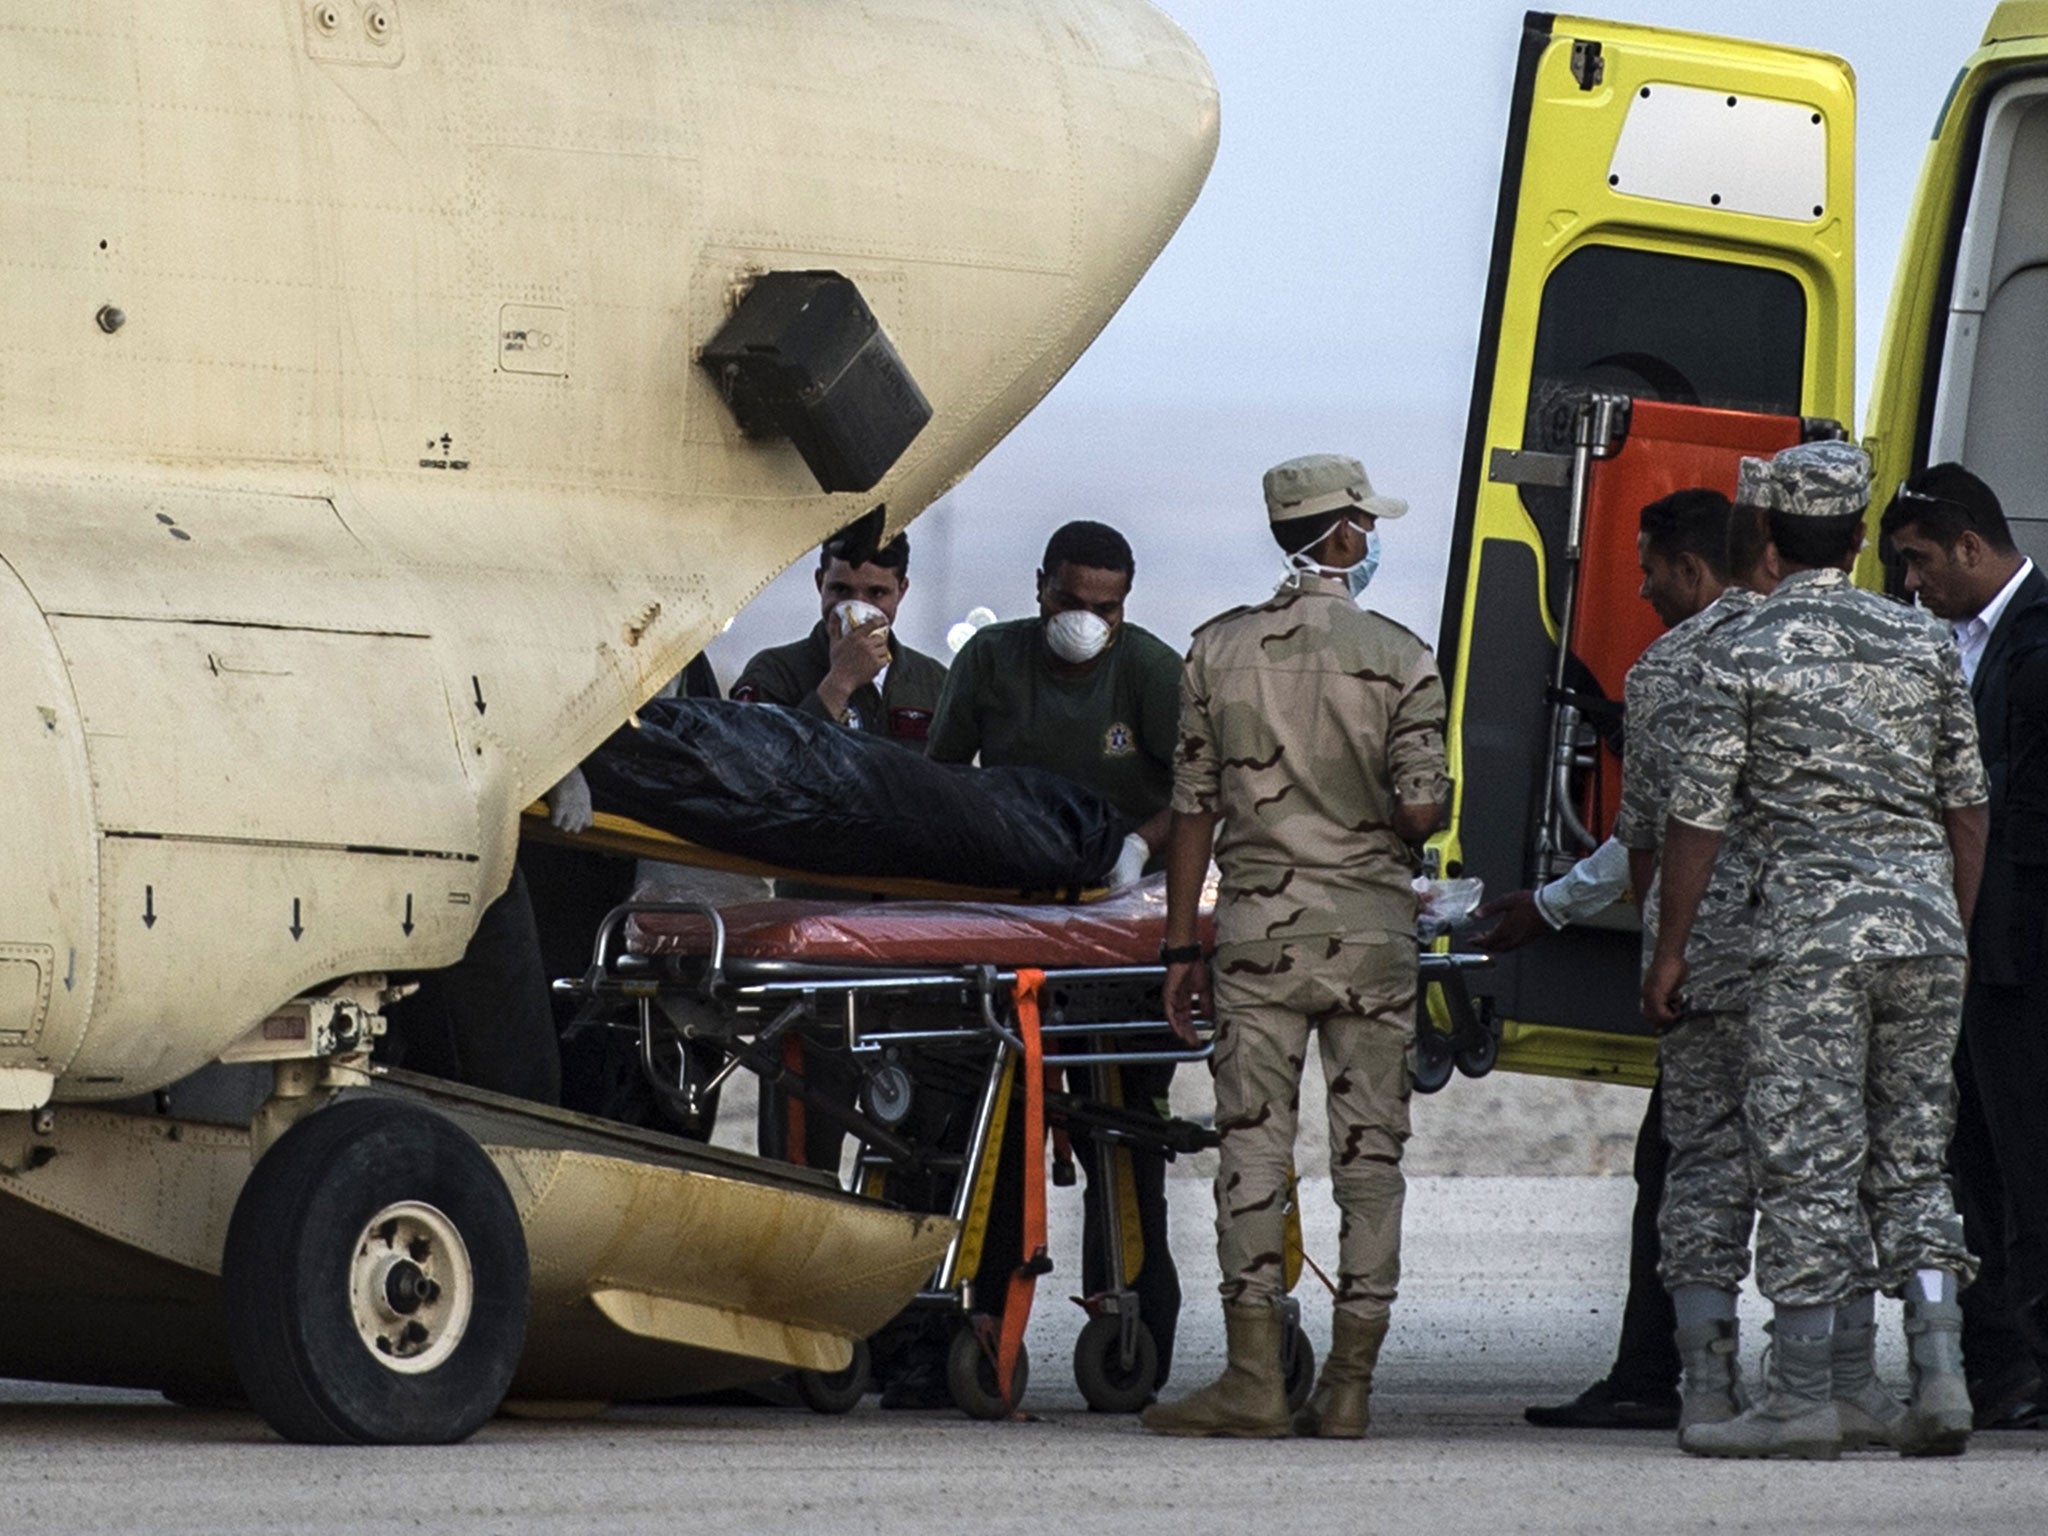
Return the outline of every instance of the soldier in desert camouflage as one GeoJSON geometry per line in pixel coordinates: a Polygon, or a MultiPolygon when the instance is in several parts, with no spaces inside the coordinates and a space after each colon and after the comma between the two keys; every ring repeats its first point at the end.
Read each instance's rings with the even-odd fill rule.
{"type": "Polygon", "coordinates": [[[1197,631],[1185,667],[1169,854],[1168,1011],[1176,1029],[1192,1040],[1191,1010],[1202,976],[1195,910],[1212,845],[1221,870],[1212,976],[1217,1028],[1214,1063],[1218,1130],[1217,1233],[1230,1361],[1222,1379],[1178,1402],[1147,1411],[1148,1428],[1183,1435],[1360,1437],[1367,1429],[1369,1387],[1398,1280],[1403,1181],[1398,1163],[1408,1131],[1408,1046],[1414,1022],[1417,966],[1412,847],[1437,826],[1447,794],[1443,738],[1446,703],[1436,664],[1420,639],[1354,601],[1377,564],[1376,521],[1403,515],[1405,502],[1375,495],[1357,460],[1322,454],[1281,464],[1264,477],[1269,520],[1292,571],[1268,601],[1224,614],[1197,631]],[[1290,1418],[1281,1370],[1284,1225],[1303,1066],[1311,1034],[1317,1038],[1327,1084],[1333,1191],[1342,1216],[1333,1343],[1314,1397],[1298,1418],[1290,1418]]]}
{"type": "Polygon", "coordinates": [[[1764,510],[1782,582],[1751,617],[1702,649],[1697,693],[1673,779],[1663,843],[1658,942],[1643,988],[1645,1017],[1665,1028],[1684,1017],[1688,944],[1724,835],[1740,807],[1754,829],[1761,864],[1743,1107],[1758,1204],[1757,1280],[1776,1310],[1767,1396],[1731,1421],[1688,1428],[1681,1444],[1700,1455],[1834,1457],[1844,1442],[1834,1386],[1833,1341],[1839,1307],[1855,1308],[1876,1285],[1904,1297],[1914,1394],[1897,1440],[1908,1454],[1953,1454],[1965,1447],[1972,1414],[1960,1367],[1958,1290],[1974,1270],[1945,1176],[1968,918],[1982,864],[1987,789],[1954,640],[1932,617],[1852,585],[1847,571],[1862,540],[1869,460],[1849,444],[1818,442],[1743,465],[1740,499],[1764,510]]]}

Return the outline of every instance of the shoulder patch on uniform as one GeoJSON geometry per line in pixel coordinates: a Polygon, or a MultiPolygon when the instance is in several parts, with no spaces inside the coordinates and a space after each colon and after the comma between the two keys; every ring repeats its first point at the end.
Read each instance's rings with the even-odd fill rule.
{"type": "Polygon", "coordinates": [[[1111,724],[1106,731],[1103,740],[1103,753],[1104,757],[1119,758],[1134,754],[1137,749],[1135,733],[1126,723],[1119,721],[1111,724]]]}

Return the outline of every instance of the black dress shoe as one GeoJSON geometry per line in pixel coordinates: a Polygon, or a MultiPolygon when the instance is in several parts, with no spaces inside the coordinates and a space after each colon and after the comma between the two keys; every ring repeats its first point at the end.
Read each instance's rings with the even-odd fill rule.
{"type": "Polygon", "coordinates": [[[1978,1430],[2012,1430],[2041,1428],[2048,1413],[2048,1396],[2040,1374],[2029,1360],[2013,1360],[1991,1375],[1968,1383],[1974,1408],[1974,1424],[1978,1430]]]}
{"type": "Polygon", "coordinates": [[[948,1409],[954,1406],[950,1391],[946,1383],[943,1362],[918,1360],[908,1364],[883,1385],[879,1406],[885,1410],[927,1411],[948,1409]]]}
{"type": "Polygon", "coordinates": [[[1675,1429],[1679,1423],[1680,1401],[1676,1390],[1642,1392],[1618,1388],[1603,1378],[1567,1403],[1549,1406],[1531,1406],[1524,1409],[1525,1420],[1538,1427],[1581,1429],[1675,1429]]]}

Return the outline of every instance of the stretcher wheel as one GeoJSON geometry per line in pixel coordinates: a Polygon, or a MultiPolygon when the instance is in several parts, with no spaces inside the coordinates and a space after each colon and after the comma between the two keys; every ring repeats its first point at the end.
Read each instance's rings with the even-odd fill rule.
{"type": "Polygon", "coordinates": [[[1007,1419],[1021,1402],[1028,1384],[1029,1362],[1027,1350],[1020,1341],[1013,1375],[1012,1390],[1007,1400],[997,1385],[996,1365],[985,1350],[981,1338],[973,1327],[963,1327],[954,1333],[947,1355],[946,1380],[953,1402],[970,1417],[986,1420],[1007,1419]]]}
{"type": "Polygon", "coordinates": [[[852,1411],[869,1389],[872,1367],[870,1347],[866,1340],[855,1341],[851,1361],[843,1370],[828,1373],[810,1370],[799,1370],[792,1374],[792,1382],[799,1399],[814,1412],[826,1415],[842,1415],[852,1411]]]}
{"type": "Polygon", "coordinates": [[[1489,1074],[1496,1066],[1500,1042],[1498,1036],[1490,1029],[1485,1032],[1482,1043],[1456,1052],[1454,1060],[1457,1071],[1469,1078],[1481,1078],[1489,1074]]]}
{"type": "Polygon", "coordinates": [[[295,1442],[340,1444],[446,1444],[466,1439],[498,1411],[524,1348],[529,1302],[529,1260],[518,1213],[495,1165],[471,1137],[442,1115],[390,1098],[349,1098],[313,1113],[288,1130],[255,1166],[233,1210],[222,1258],[222,1292],[230,1357],[250,1404],[278,1433],[295,1442]]]}
{"type": "Polygon", "coordinates": [[[1115,1313],[1102,1313],[1091,1317],[1080,1332],[1074,1352],[1075,1382],[1092,1411],[1108,1413],[1133,1413],[1154,1399],[1156,1391],[1158,1349],[1153,1334],[1142,1320],[1135,1324],[1131,1359],[1127,1367],[1122,1360],[1122,1322],[1115,1313]]]}
{"type": "Polygon", "coordinates": [[[1440,1091],[1451,1079],[1454,1069],[1454,1054],[1445,1035],[1428,1022],[1417,1027],[1411,1055],[1411,1077],[1416,1091],[1428,1094],[1440,1091]]]}
{"type": "Polygon", "coordinates": [[[1313,1388],[1317,1361],[1312,1344],[1305,1330],[1295,1323],[1289,1323],[1283,1332],[1282,1347],[1283,1374],[1290,1410],[1298,1411],[1307,1404],[1313,1388]]]}

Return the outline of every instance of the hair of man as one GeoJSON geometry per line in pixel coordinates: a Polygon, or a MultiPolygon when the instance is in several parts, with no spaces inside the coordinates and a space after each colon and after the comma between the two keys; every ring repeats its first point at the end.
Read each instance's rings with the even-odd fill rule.
{"type": "Polygon", "coordinates": [[[1695,555],[1716,580],[1724,583],[1729,579],[1728,550],[1731,505],[1727,497],[1715,489],[1701,487],[1679,490],[1648,504],[1641,509],[1639,527],[1647,548],[1675,566],[1684,554],[1695,555]]]}
{"type": "Polygon", "coordinates": [[[1820,568],[1841,565],[1854,552],[1857,534],[1863,523],[1862,513],[1830,518],[1806,517],[1772,509],[1768,516],[1770,539],[1785,562],[1799,567],[1820,568]]]}
{"type": "Polygon", "coordinates": [[[1767,516],[1761,508],[1749,503],[1741,503],[1732,507],[1729,515],[1726,557],[1729,579],[1739,581],[1752,576],[1762,564],[1771,539],[1767,516]]]}
{"type": "Polygon", "coordinates": [[[1880,519],[1880,535],[1887,541],[1909,527],[1918,529],[1920,535],[1951,554],[1964,533],[1975,533],[1987,548],[2000,556],[2017,552],[2001,501],[1986,483],[1959,464],[1950,462],[1931,466],[1906,480],[1880,519]]]}
{"type": "Polygon", "coordinates": [[[1063,565],[1069,564],[1123,574],[1130,581],[1134,581],[1135,561],[1130,545],[1121,533],[1105,524],[1087,519],[1067,522],[1053,532],[1045,549],[1041,570],[1047,579],[1055,578],[1063,565]]]}
{"type": "MultiPolygon", "coordinates": [[[[907,577],[910,554],[910,543],[906,532],[902,532],[878,548],[869,559],[858,563],[895,571],[901,577],[907,577]]],[[[841,533],[825,541],[820,547],[819,570],[824,571],[836,560],[846,560],[850,536],[841,533]]]]}
{"type": "Polygon", "coordinates": [[[1340,509],[1270,523],[1271,532],[1282,551],[1288,554],[1305,553],[1318,547],[1338,525],[1354,513],[1340,509]]]}

